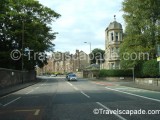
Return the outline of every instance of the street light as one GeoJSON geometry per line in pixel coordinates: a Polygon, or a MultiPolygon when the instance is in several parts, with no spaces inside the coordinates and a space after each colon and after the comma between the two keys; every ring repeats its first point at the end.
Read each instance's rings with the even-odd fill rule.
{"type": "Polygon", "coordinates": [[[90,42],[83,42],[87,44],[88,43],[90,46],[90,54],[91,52],[91,42],[90,42]]]}
{"type": "MultiPolygon", "coordinates": [[[[91,53],[91,42],[83,42],[90,45],[90,55],[91,53]]],[[[91,65],[91,60],[89,58],[89,62],[91,65]]]]}

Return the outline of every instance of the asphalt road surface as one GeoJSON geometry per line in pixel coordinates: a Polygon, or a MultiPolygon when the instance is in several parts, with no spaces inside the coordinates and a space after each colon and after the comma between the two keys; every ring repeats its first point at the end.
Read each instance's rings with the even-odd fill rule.
{"type": "Polygon", "coordinates": [[[0,98],[0,120],[160,120],[160,92],[156,92],[152,91],[133,88],[118,85],[117,83],[113,83],[93,81],[89,81],[84,79],[80,79],[77,81],[71,81],[69,82],[62,77],[43,77],[43,81],[31,86],[21,90],[0,98]]]}

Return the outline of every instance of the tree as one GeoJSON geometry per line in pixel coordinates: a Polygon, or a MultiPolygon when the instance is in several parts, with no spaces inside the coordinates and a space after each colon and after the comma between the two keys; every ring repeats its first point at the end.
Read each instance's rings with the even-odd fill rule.
{"type": "Polygon", "coordinates": [[[24,64],[23,69],[29,70],[33,69],[37,65],[41,67],[47,62],[47,59],[45,55],[44,59],[38,59],[42,56],[41,53],[45,53],[47,51],[52,51],[54,46],[53,42],[52,42],[56,37],[56,32],[52,32],[52,28],[50,26],[51,23],[56,19],[60,17],[60,14],[57,13],[49,8],[44,6],[37,1],[33,0],[1,0],[0,3],[0,54],[1,58],[0,63],[0,67],[11,68],[16,69],[20,69],[22,68],[22,64],[21,63],[23,58],[24,60],[24,64]],[[18,50],[22,53],[23,57],[20,58],[22,59],[20,59],[16,61],[12,59],[11,60],[10,54],[12,50],[18,50]],[[27,52],[26,49],[30,51],[32,52],[27,52]]]}
{"type": "Polygon", "coordinates": [[[98,48],[96,48],[93,50],[92,51],[90,54],[91,64],[94,64],[98,62],[98,64],[105,62],[104,61],[104,57],[105,51],[98,48]]]}
{"type": "Polygon", "coordinates": [[[121,45],[120,52],[121,62],[121,66],[124,68],[128,68],[133,67],[139,64],[139,62],[143,61],[148,60],[148,56],[149,56],[149,59],[155,59],[156,57],[156,48],[158,43],[159,45],[160,41],[159,27],[160,27],[157,23],[160,21],[160,12],[159,14],[160,8],[160,1],[158,0],[143,0],[145,1],[137,0],[124,0],[122,10],[124,11],[124,15],[123,16],[126,23],[126,26],[124,40],[122,44],[121,45]],[[134,53],[139,56],[137,59],[133,59],[125,60],[124,57],[124,53],[126,53],[130,55],[134,53]],[[139,55],[141,54],[139,53],[146,53],[149,55],[147,56],[143,56],[144,54],[139,55]]]}

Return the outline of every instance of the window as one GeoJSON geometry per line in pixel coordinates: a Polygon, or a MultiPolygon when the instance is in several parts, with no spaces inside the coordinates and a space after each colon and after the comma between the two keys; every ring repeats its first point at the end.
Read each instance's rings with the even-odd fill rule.
{"type": "Polygon", "coordinates": [[[111,69],[115,69],[115,64],[113,63],[111,63],[111,69]]]}
{"type": "Polygon", "coordinates": [[[120,32],[119,35],[119,41],[122,41],[122,32],[120,32]]]}
{"type": "Polygon", "coordinates": [[[118,32],[116,32],[116,35],[115,38],[117,42],[119,38],[118,37],[118,32]]]}
{"type": "Polygon", "coordinates": [[[111,33],[111,40],[113,41],[114,40],[113,33],[111,33]]]}

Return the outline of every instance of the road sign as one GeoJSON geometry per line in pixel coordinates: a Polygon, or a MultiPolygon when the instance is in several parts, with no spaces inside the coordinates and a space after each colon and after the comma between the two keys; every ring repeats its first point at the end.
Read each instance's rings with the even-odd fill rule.
{"type": "Polygon", "coordinates": [[[160,57],[157,57],[157,61],[160,62],[160,57]]]}

